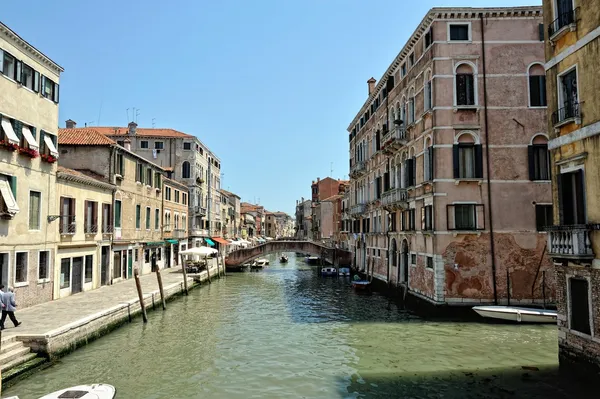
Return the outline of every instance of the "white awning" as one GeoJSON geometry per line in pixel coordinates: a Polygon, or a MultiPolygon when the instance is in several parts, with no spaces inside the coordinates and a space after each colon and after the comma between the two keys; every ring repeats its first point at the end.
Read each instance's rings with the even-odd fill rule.
{"type": "Polygon", "coordinates": [[[17,137],[9,120],[5,118],[2,118],[1,126],[4,131],[7,138],[11,143],[19,145],[20,141],[18,137],[17,137]]]}
{"type": "Polygon", "coordinates": [[[46,133],[44,136],[44,141],[50,152],[52,156],[57,157],[58,157],[58,152],[54,144],[50,135],[46,131],[46,133]]]}
{"type": "Polygon", "coordinates": [[[29,127],[25,125],[23,125],[22,129],[22,133],[26,140],[29,145],[30,148],[37,150],[39,147],[36,140],[33,136],[31,132],[29,127]]]}
{"type": "Polygon", "coordinates": [[[16,215],[20,210],[18,206],[15,198],[12,191],[9,183],[4,176],[0,176],[0,192],[2,199],[3,204],[4,202],[4,207],[0,207],[0,213],[8,214],[12,217],[16,215]]]}

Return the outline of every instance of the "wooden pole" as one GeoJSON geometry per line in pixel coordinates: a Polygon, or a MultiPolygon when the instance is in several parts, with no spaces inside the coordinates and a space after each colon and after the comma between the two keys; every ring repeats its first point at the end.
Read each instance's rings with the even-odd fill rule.
{"type": "Polygon", "coordinates": [[[187,276],[186,267],[183,257],[183,255],[180,255],[181,263],[182,265],[183,277],[184,291],[185,295],[188,295],[187,276]]]}
{"type": "Polygon", "coordinates": [[[141,309],[142,313],[143,323],[147,323],[148,320],[143,296],[141,284],[139,276],[139,270],[136,268],[134,271],[134,276],[137,290],[141,309]]]}
{"type": "Polygon", "coordinates": [[[161,274],[160,267],[157,267],[156,271],[157,281],[158,283],[162,306],[163,310],[166,310],[166,302],[164,294],[162,278],[161,274]]]}
{"type": "MultiPolygon", "coordinates": [[[[0,367],[0,396],[2,392],[2,372],[0,367]]],[[[2,330],[0,330],[0,350],[1,352],[1,348],[2,344],[1,345],[2,339],[2,330]]]]}
{"type": "Polygon", "coordinates": [[[508,306],[510,306],[510,299],[511,301],[510,292],[510,276],[508,268],[506,273],[507,281],[507,292],[508,306]]]}
{"type": "Polygon", "coordinates": [[[207,257],[205,257],[206,269],[207,267],[207,273],[209,284],[211,284],[210,267],[210,266],[208,262],[207,257]]]}
{"type": "Polygon", "coordinates": [[[222,260],[223,270],[223,274],[225,278],[226,276],[226,270],[225,259],[225,255],[222,255],[222,260]]]}
{"type": "Polygon", "coordinates": [[[216,258],[215,257],[217,268],[217,277],[220,278],[219,260],[218,254],[216,258]]]}

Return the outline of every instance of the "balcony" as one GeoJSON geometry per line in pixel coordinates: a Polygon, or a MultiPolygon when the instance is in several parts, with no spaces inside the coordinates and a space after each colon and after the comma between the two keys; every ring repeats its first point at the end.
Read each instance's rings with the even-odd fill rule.
{"type": "Polygon", "coordinates": [[[559,226],[553,226],[548,228],[548,241],[549,255],[554,258],[589,260],[594,259],[595,255],[592,249],[590,238],[590,232],[596,230],[600,230],[600,223],[593,225],[581,225],[559,226]]]}
{"type": "Polygon", "coordinates": [[[176,239],[182,239],[187,237],[186,230],[187,229],[177,229],[179,228],[172,230],[172,237],[176,239]]]}
{"type": "Polygon", "coordinates": [[[87,224],[84,226],[84,230],[85,234],[89,235],[93,235],[98,233],[98,226],[96,225],[91,224],[87,224]]]}
{"type": "Polygon", "coordinates": [[[103,225],[102,228],[102,234],[113,234],[114,231],[114,227],[111,225],[103,225]]]}
{"type": "Polygon", "coordinates": [[[382,147],[385,154],[390,154],[404,146],[408,143],[408,134],[404,125],[398,125],[393,129],[388,132],[383,138],[382,143],[382,147]]]}
{"type": "Polygon", "coordinates": [[[559,127],[573,122],[577,124],[581,124],[581,120],[580,109],[579,103],[575,102],[567,102],[565,107],[559,109],[552,114],[552,122],[555,128],[560,128],[559,127]]]}
{"type": "Polygon", "coordinates": [[[363,214],[366,210],[366,204],[362,203],[364,204],[357,204],[352,206],[350,210],[351,215],[356,216],[363,214]]]}
{"type": "Polygon", "coordinates": [[[59,226],[59,231],[61,235],[73,235],[76,233],[76,229],[75,216],[73,215],[61,215],[59,218],[60,223],[59,226]]]}
{"type": "Polygon", "coordinates": [[[408,209],[408,191],[404,188],[394,188],[383,193],[381,200],[382,205],[389,210],[408,209]]]}
{"type": "Polygon", "coordinates": [[[561,37],[568,31],[575,31],[576,27],[575,10],[570,10],[561,14],[549,25],[548,30],[548,37],[551,42],[556,41],[561,37]]]}
{"type": "Polygon", "coordinates": [[[209,232],[208,230],[198,226],[194,226],[190,229],[189,234],[190,236],[199,237],[205,237],[209,236],[209,232]]]}
{"type": "Polygon", "coordinates": [[[361,161],[357,162],[351,167],[350,172],[350,177],[355,178],[362,176],[366,171],[366,165],[364,161],[361,161]]]}
{"type": "Polygon", "coordinates": [[[194,206],[193,210],[195,215],[206,216],[207,212],[206,208],[204,207],[198,206],[194,206]]]}

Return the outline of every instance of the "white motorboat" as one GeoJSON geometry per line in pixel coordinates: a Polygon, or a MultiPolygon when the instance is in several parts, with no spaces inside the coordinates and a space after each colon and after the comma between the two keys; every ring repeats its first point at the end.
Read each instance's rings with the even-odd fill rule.
{"type": "Polygon", "coordinates": [[[269,260],[265,258],[261,258],[256,260],[256,265],[261,266],[265,266],[269,265],[269,260]]]}
{"type": "Polygon", "coordinates": [[[557,312],[553,310],[507,306],[475,306],[472,309],[483,317],[509,321],[528,323],[551,323],[556,324],[557,318],[557,312]]]}
{"type": "Polygon", "coordinates": [[[93,399],[111,399],[115,398],[116,390],[112,385],[104,384],[93,384],[91,385],[82,385],[64,389],[44,396],[39,399],[53,399],[70,398],[93,399]]]}

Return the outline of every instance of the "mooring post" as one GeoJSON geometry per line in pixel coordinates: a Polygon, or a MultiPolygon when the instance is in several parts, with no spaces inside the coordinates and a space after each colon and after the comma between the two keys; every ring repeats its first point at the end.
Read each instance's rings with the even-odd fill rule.
{"type": "Polygon", "coordinates": [[[160,267],[157,267],[156,272],[157,280],[159,288],[160,297],[161,297],[162,306],[163,310],[166,310],[166,302],[164,294],[162,278],[161,274],[160,267]]]}
{"type": "MultiPolygon", "coordinates": [[[[0,396],[2,392],[2,372],[0,367],[0,396]]],[[[1,354],[2,340],[2,330],[0,330],[0,352],[1,354]]]]}
{"type": "Polygon", "coordinates": [[[506,273],[507,277],[507,292],[508,306],[510,306],[510,298],[511,300],[510,291],[510,278],[509,271],[508,268],[506,273]]]}
{"type": "Polygon", "coordinates": [[[206,257],[205,258],[206,267],[207,271],[207,275],[209,284],[211,284],[210,267],[210,266],[206,257]]]}
{"type": "Polygon", "coordinates": [[[543,271],[542,274],[542,285],[543,303],[543,307],[545,310],[546,306],[546,302],[545,285],[545,275],[546,271],[543,271]]]}
{"type": "Polygon", "coordinates": [[[226,273],[225,256],[226,255],[222,255],[222,260],[223,270],[223,274],[226,279],[227,274],[226,276],[226,273]]]}
{"type": "Polygon", "coordinates": [[[139,275],[139,271],[136,267],[136,269],[134,269],[134,276],[137,290],[141,309],[142,313],[143,322],[147,324],[147,315],[143,296],[141,284],[139,275]]]}
{"type": "Polygon", "coordinates": [[[185,295],[188,295],[187,275],[186,269],[186,265],[183,258],[183,255],[180,254],[181,263],[182,265],[183,277],[184,291],[185,295]]]}

